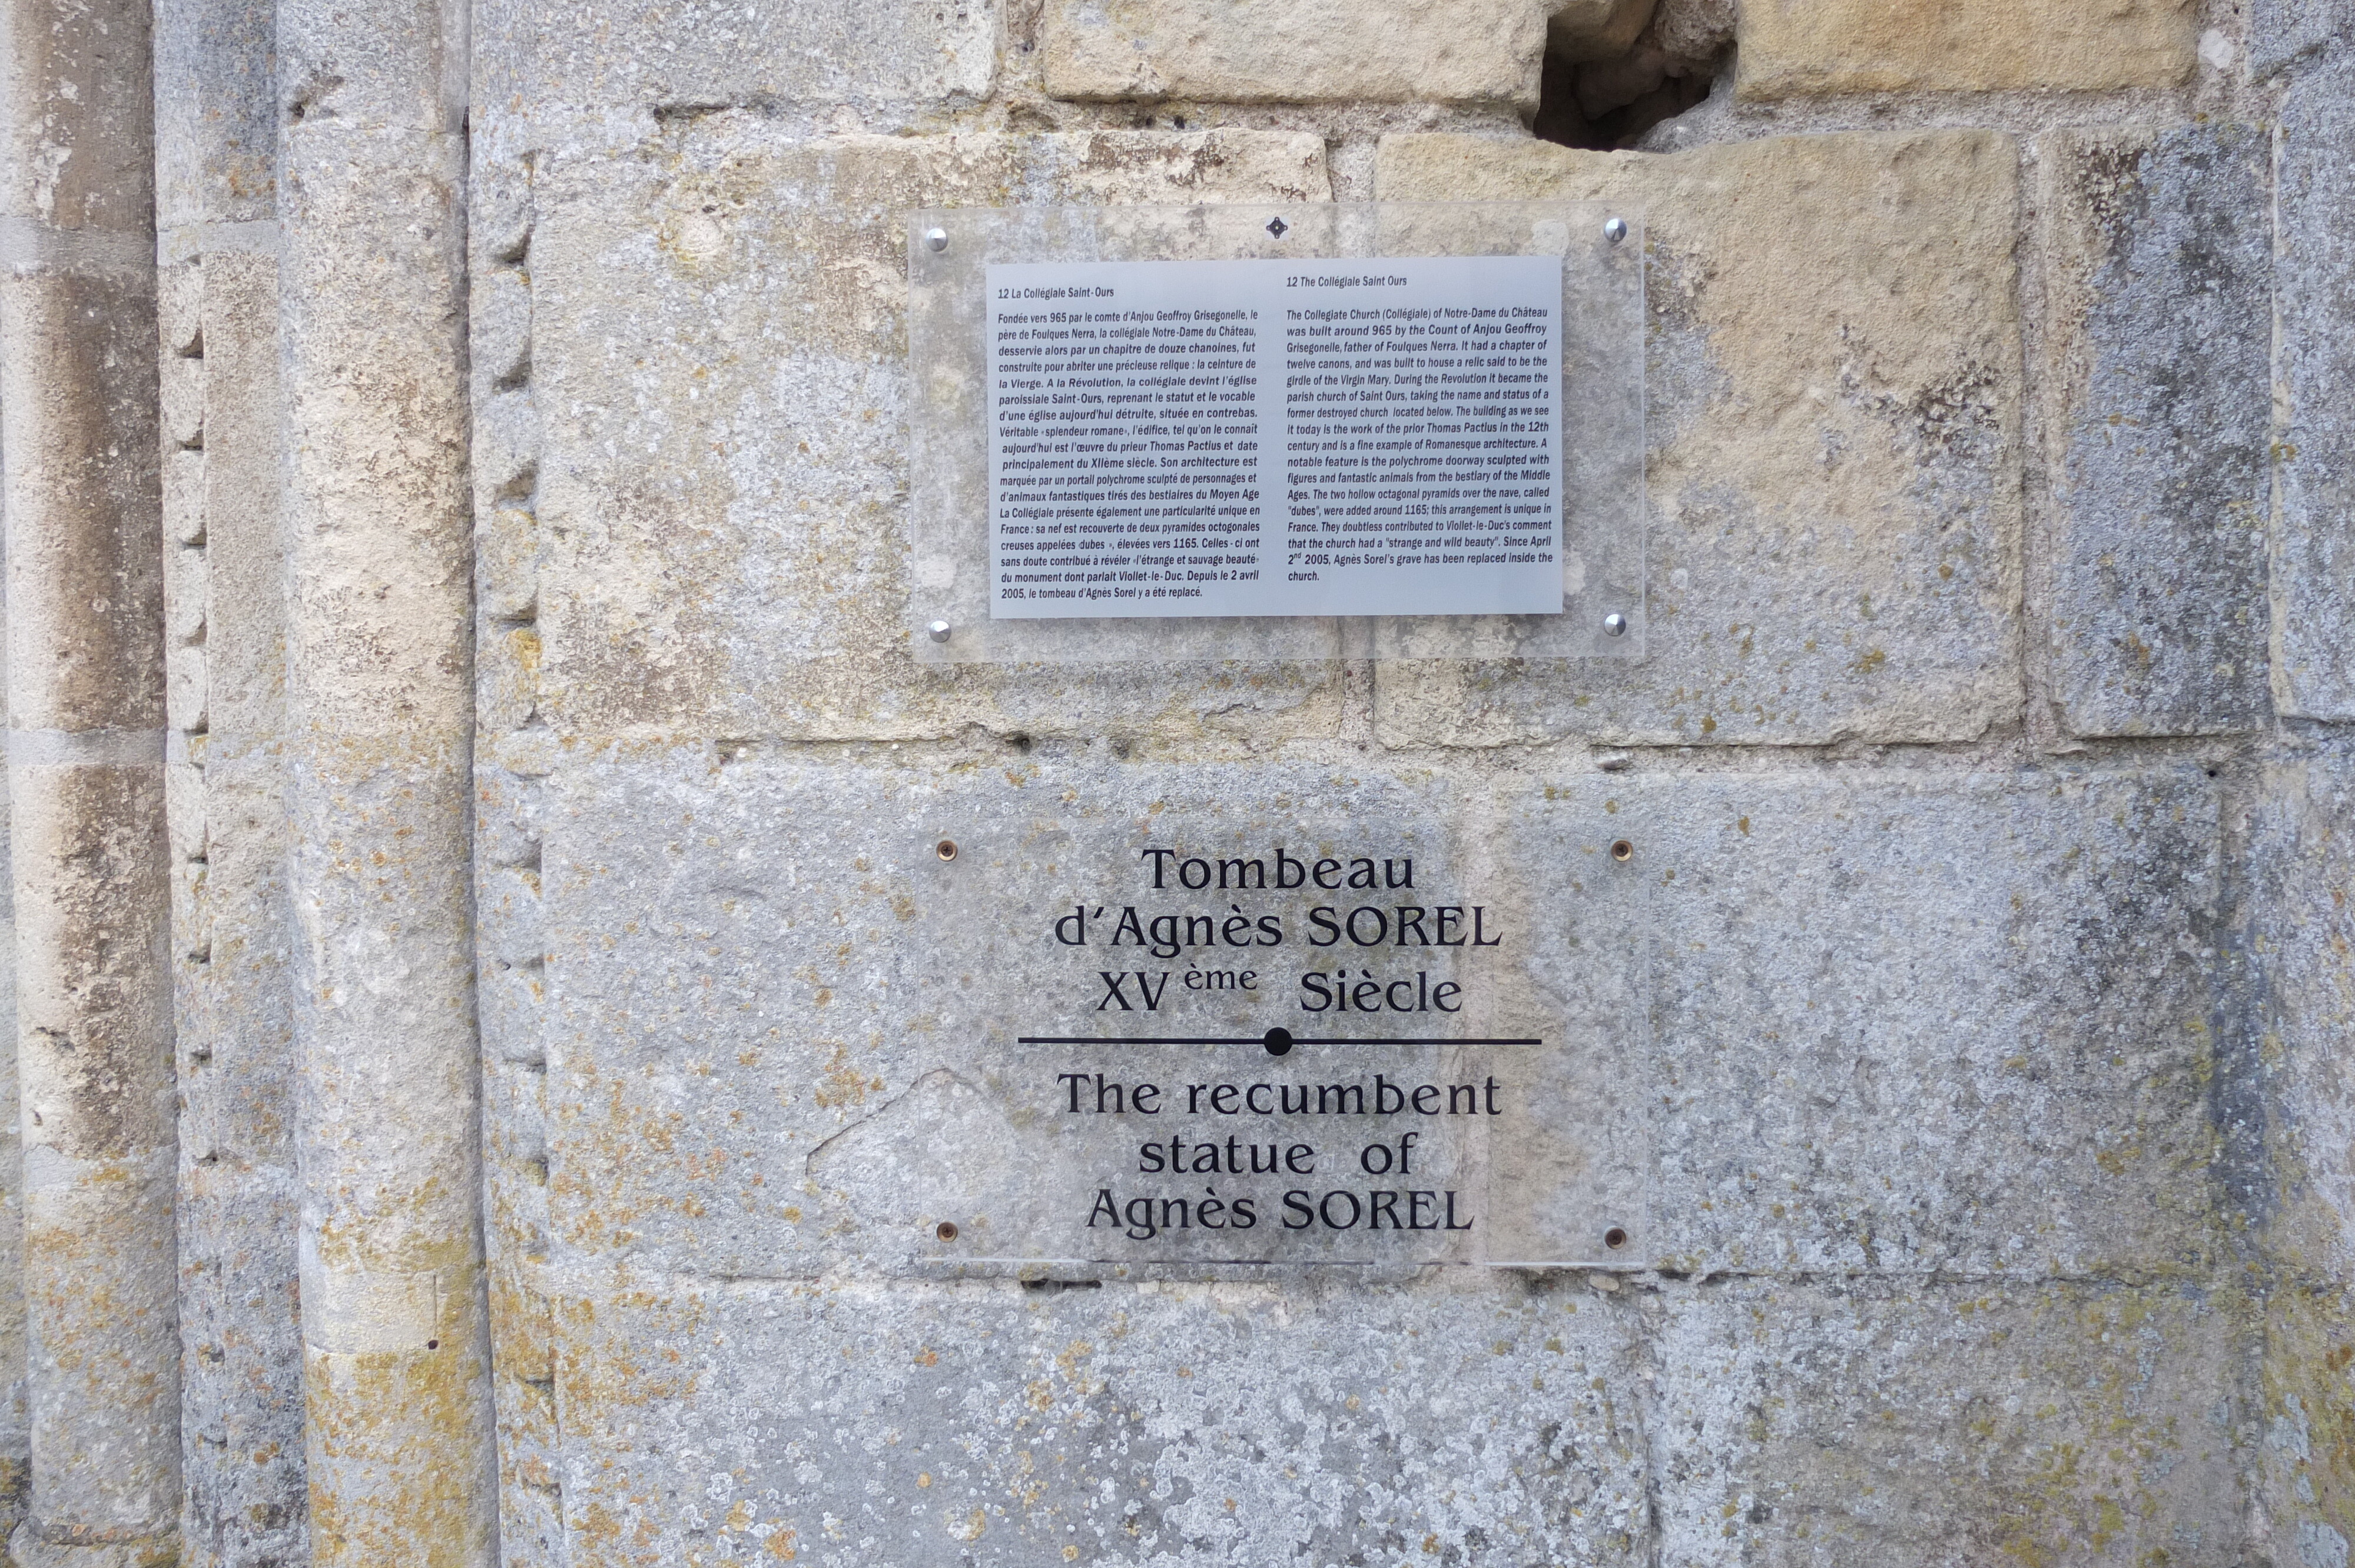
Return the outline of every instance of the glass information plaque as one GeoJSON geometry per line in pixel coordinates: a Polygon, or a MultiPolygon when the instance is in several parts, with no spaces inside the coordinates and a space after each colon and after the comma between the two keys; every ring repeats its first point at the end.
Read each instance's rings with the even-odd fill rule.
{"type": "Polygon", "coordinates": [[[1398,658],[1635,656],[1643,647],[1642,227],[1640,214],[1599,204],[1507,203],[1015,208],[927,211],[910,215],[913,566],[908,622],[926,661],[1309,660],[1353,653],[1398,658]]]}
{"type": "Polygon", "coordinates": [[[1444,787],[1351,784],[1351,799],[1321,804],[1316,789],[1215,801],[1169,796],[1144,821],[1093,810],[1082,789],[1059,821],[970,826],[941,885],[986,889],[986,899],[935,906],[961,978],[927,989],[928,1058],[917,1074],[923,1129],[908,1217],[922,1266],[954,1272],[1197,1274],[1231,1266],[1623,1265],[1649,1250],[1645,875],[1614,851],[1604,802],[1553,790],[1474,822],[1451,810],[1444,787]],[[1500,863],[1495,842],[1555,845],[1539,864],[1500,863]]]}

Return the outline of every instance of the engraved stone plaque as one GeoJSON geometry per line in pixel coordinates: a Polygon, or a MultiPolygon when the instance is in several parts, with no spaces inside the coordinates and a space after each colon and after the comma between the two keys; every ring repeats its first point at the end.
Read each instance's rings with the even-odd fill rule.
{"type": "Polygon", "coordinates": [[[925,662],[1632,656],[1643,649],[1643,241],[1640,214],[1592,202],[943,209],[910,214],[912,546],[908,635],[925,662]]]}

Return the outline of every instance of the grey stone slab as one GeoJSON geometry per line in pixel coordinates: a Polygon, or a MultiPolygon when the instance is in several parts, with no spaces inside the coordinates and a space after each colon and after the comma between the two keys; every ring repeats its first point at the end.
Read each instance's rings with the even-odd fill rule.
{"type": "Polygon", "coordinates": [[[1123,1563],[1257,1565],[1435,1561],[1482,1568],[1650,1562],[1636,1314],[1625,1298],[1483,1276],[1416,1287],[1288,1296],[1244,1287],[875,1290],[856,1286],[671,1286],[633,1280],[561,1300],[562,1480],[572,1561],[762,1562],[772,1558],[849,1564],[1123,1563]]]}
{"type": "Polygon", "coordinates": [[[156,225],[160,230],[195,223],[250,222],[272,216],[275,198],[276,97],[272,66],[274,8],[250,0],[201,0],[155,7],[153,38],[156,107],[156,225]]]}
{"type": "Polygon", "coordinates": [[[1332,668],[1103,670],[1082,664],[932,673],[907,652],[906,283],[900,208],[1050,199],[1176,202],[1322,197],[1329,192],[1319,138],[1266,132],[787,139],[755,116],[711,116],[687,136],[684,154],[557,164],[538,186],[531,246],[532,397],[541,422],[537,474],[541,715],[567,736],[689,730],[719,736],[918,737],[978,726],[1003,733],[1122,733],[1212,740],[1331,731],[1338,681],[1332,668]]]}
{"type": "Polygon", "coordinates": [[[2157,134],[2071,132],[2044,148],[2049,427],[2055,537],[2049,621],[2054,696],[2063,728],[2079,735],[2204,734],[2251,728],[2269,718],[2264,546],[2270,481],[2271,242],[2260,211],[2270,176],[2271,140],[2258,127],[2213,122],[2157,134]]]}
{"type": "Polygon", "coordinates": [[[2197,1290],[2066,1285],[1997,1289],[1954,1283],[1906,1289],[1763,1283],[1718,1287],[1668,1299],[1657,1341],[1661,1561],[1687,1564],[1981,1564],[1993,1563],[2236,1564],[2248,1561],[2241,1479],[2238,1337],[2250,1318],[2247,1298],[2197,1290]]]}
{"type": "Polygon", "coordinates": [[[643,105],[688,112],[732,104],[766,108],[920,111],[986,99],[996,79],[1001,20],[995,0],[948,0],[943,4],[868,4],[858,0],[780,0],[776,4],[679,8],[645,1],[589,8],[541,0],[497,0],[475,10],[472,55],[479,79],[476,101],[527,116],[563,105],[643,105]]]}
{"type": "MultiPolygon", "coordinates": [[[[736,1277],[897,1273],[965,1255],[925,1245],[943,1217],[992,1240],[985,1257],[1023,1256],[1017,1199],[1084,1202],[1016,1109],[983,1116],[931,1074],[979,1085],[1020,1033],[1255,1036],[1273,1020],[1305,1036],[1296,977],[1330,963],[1295,945],[1268,955],[1268,1003],[1171,1002],[1167,1031],[1113,1010],[1097,970],[1105,948],[1061,949],[1046,934],[1068,899],[1157,906],[1118,887],[1140,842],[1242,842],[1267,829],[1347,843],[1420,833],[1418,853],[1531,944],[1450,969],[1481,1001],[1442,1033],[1559,1040],[1547,1069],[1580,1096],[1529,1148],[1497,1146],[1490,1179],[1558,1183],[1561,1199],[1528,1200],[1543,1260],[1591,1258],[1589,1232],[1617,1224],[1633,1234],[1624,1257],[1684,1270],[1846,1270],[2076,1277],[2106,1269],[2197,1271],[2215,1257],[2209,1107],[2217,994],[2217,787],[2199,771],[1854,779],[1798,776],[1471,780],[1408,768],[1029,763],[943,777],[911,763],[826,764],[697,747],[622,756],[560,772],[547,820],[550,1217],[556,1256],[619,1256],[658,1270],[736,1277]],[[944,836],[971,844],[945,866],[932,848],[944,836]]],[[[1218,1273],[1198,1251],[1095,1251],[1104,1268],[1218,1273]]]]}
{"type": "Polygon", "coordinates": [[[1620,799],[1642,862],[1657,871],[1653,1039],[1664,1078],[1652,1210],[1667,1252],[1683,1267],[2079,1277],[2106,1269],[2197,1270],[2213,1260],[2220,1239],[2208,1182],[2221,839],[2216,786],[2197,769],[2157,773],[1633,779],[1620,799]]]}
{"type": "Polygon", "coordinates": [[[2355,986],[2350,986],[2348,955],[2355,932],[2346,890],[2355,883],[2355,747],[2332,735],[2264,764],[2253,803],[2243,954],[2260,1005],[2245,1022],[2239,1047],[2250,1059],[2247,1091],[2224,1102],[2233,1212],[2264,1231],[2270,1257],[2291,1277],[2315,1280],[2344,1277],[2355,1251],[2355,1078],[2344,1045],[2355,1025],[2355,986]]]}
{"type": "Polygon", "coordinates": [[[2355,1357],[2355,1302],[2336,1281],[2275,1286],[2264,1301],[2261,1372],[2252,1414],[2258,1440],[2246,1446],[2253,1545],[2273,1548],[2276,1561],[2301,1564],[2345,1562],[2355,1529],[2348,1500],[2355,1495],[2355,1396],[2344,1371],[2355,1357]]]}
{"type": "Polygon", "coordinates": [[[549,889],[549,1215],[556,1256],[624,1256],[667,1271],[746,1276],[1060,1266],[1201,1275],[1265,1263],[1393,1268],[1446,1258],[1556,1262],[1614,1259],[1609,1231],[1643,1237],[1642,877],[1609,856],[1608,818],[1592,789],[1562,791],[1498,812],[1423,769],[1394,776],[1310,766],[1188,769],[1095,763],[940,776],[907,767],[831,767],[691,752],[561,773],[543,853],[549,889]],[[1137,1139],[1276,1138],[1259,1119],[1191,1104],[1187,1080],[1358,1084],[1360,1104],[1271,1121],[1305,1158],[1289,1167],[1156,1176],[1137,1139]],[[1359,1217],[1347,1195],[1317,1223],[1292,1223],[1289,1197],[1456,1189],[1458,1228],[1359,1217]],[[1054,1075],[1074,1068],[1161,1083],[1171,1104],[1141,1116],[1072,1118],[1054,1075]],[[1255,857],[1268,890],[1217,892],[1184,892],[1182,860],[1157,891],[1142,855],[1156,844],[1191,855],[1255,857]],[[1256,1205],[1253,1224],[1095,1224],[1100,1194],[1115,1208],[1165,1196],[1256,1205]],[[1500,1101],[1383,1110],[1375,1070],[1402,1081],[1499,1086],[1500,1101]],[[1402,1128],[1420,1138],[1418,1181],[1374,1181],[1371,1143],[1402,1128]],[[1337,889],[1345,863],[1360,854],[1399,865],[1411,892],[1337,889]],[[1344,1015],[1326,1001],[1339,979],[1382,988],[1384,1011],[1344,1015]],[[1531,867],[1502,862],[1494,841],[1583,839],[1531,867]],[[1452,1051],[1362,1042],[1433,1038],[1543,1042],[1452,1051]],[[1328,887],[1284,891],[1284,848],[1302,878],[1331,856],[1328,887]],[[1273,1025],[1303,1042],[1280,1066],[1257,1044],[1273,1025]],[[1390,939],[1383,923],[1401,905],[1414,907],[1417,939],[1390,939]],[[1054,1043],[1071,1037],[1135,1042],[1103,1048],[1054,1043]],[[1201,970],[1241,985],[1196,990],[1201,970]]]}
{"type": "Polygon", "coordinates": [[[2279,132],[2275,287],[2278,332],[2275,398],[2283,417],[2275,436],[2277,499],[2272,565],[2275,703],[2286,715],[2340,720],[2355,717],[2355,604],[2348,590],[2355,577],[2355,357],[2347,351],[2347,323],[2355,319],[2355,54],[2297,73],[2286,98],[2279,132]]]}
{"type": "Polygon", "coordinates": [[[2254,0],[2249,9],[2249,69],[2253,77],[2263,79],[2335,41],[2355,37],[2355,9],[2350,9],[2347,0],[2254,0]]]}
{"type": "Polygon", "coordinates": [[[1395,744],[1509,745],[1570,735],[1643,744],[1793,745],[1840,740],[1968,740],[2018,714],[2021,525],[2020,346],[2016,307],[2017,146],[2000,134],[1944,131],[1753,139],[1664,154],[1610,154],[1455,134],[1391,134],[1380,144],[1375,193],[1380,199],[1624,201],[1644,211],[1647,249],[1646,648],[1642,661],[1383,664],[1377,676],[1377,726],[1395,744]]]}

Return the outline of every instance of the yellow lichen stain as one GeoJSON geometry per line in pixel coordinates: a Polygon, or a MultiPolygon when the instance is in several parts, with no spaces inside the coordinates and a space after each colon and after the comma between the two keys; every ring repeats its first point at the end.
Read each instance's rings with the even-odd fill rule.
{"type": "Polygon", "coordinates": [[[920,1489],[931,1488],[932,1479],[928,1472],[920,1472],[916,1484],[920,1489]]]}
{"type": "Polygon", "coordinates": [[[1869,650],[1853,662],[1851,667],[1856,673],[1869,675],[1880,669],[1886,662],[1886,652],[1876,647],[1869,650]]]}
{"type": "Polygon", "coordinates": [[[936,1351],[929,1348],[924,1348],[920,1350],[914,1360],[915,1364],[927,1367],[936,1366],[940,1359],[936,1351]]]}
{"type": "Polygon", "coordinates": [[[765,1555],[783,1561],[791,1561],[796,1557],[795,1533],[789,1529],[780,1528],[772,1532],[762,1542],[762,1550],[765,1555]]]}

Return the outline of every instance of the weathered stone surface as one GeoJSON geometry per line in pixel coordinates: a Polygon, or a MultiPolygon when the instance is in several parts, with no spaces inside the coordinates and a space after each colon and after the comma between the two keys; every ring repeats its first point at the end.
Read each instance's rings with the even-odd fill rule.
{"type": "Polygon", "coordinates": [[[891,738],[938,736],[967,724],[1034,734],[1101,731],[1213,737],[1330,729],[1337,681],[1324,669],[1251,673],[1141,668],[920,669],[906,649],[905,244],[898,212],[911,207],[1053,199],[1167,201],[1322,199],[1330,194],[1319,138],[1293,134],[1124,132],[783,141],[753,117],[716,116],[700,122],[677,153],[554,167],[540,177],[532,241],[532,398],[542,422],[536,477],[540,713],[567,736],[650,732],[891,738]]]}
{"type": "Polygon", "coordinates": [[[1381,143],[1376,193],[1384,199],[1614,199],[1643,208],[1648,227],[1652,327],[1646,366],[1650,471],[1646,651],[1640,663],[1587,661],[1554,666],[1388,665],[1378,677],[1378,721],[1386,738],[1490,745],[1571,733],[1657,744],[1969,739],[2017,711],[2020,530],[2020,351],[2015,308],[2016,150],[2009,138],[1975,131],[1763,140],[1667,155],[1597,154],[1443,135],[1392,135],[1381,143]]]}
{"type": "Polygon", "coordinates": [[[496,1482],[482,1215],[479,1054],[471,935],[472,549],[467,471],[464,139],[462,134],[464,13],[453,7],[372,8],[284,0],[278,16],[291,121],[282,136],[281,357],[285,439],[287,905],[296,931],[289,995],[302,1083],[295,1132],[303,1185],[299,1269],[311,1562],[346,1568],[399,1561],[438,1568],[487,1568],[496,1559],[496,1482]]]}
{"type": "Polygon", "coordinates": [[[1499,102],[1534,109],[1550,7],[1538,0],[1312,0],[1276,7],[1241,0],[1047,0],[1041,28],[1047,90],[1052,96],[1086,99],[1199,99],[1217,101],[1419,101],[1499,102]]]}
{"type": "Polygon", "coordinates": [[[2318,51],[2333,40],[2355,37],[2355,13],[2345,0],[2254,0],[2249,9],[2249,71],[2259,79],[2275,74],[2292,62],[2318,51]]]}
{"type": "Polygon", "coordinates": [[[2251,1546],[2274,1561],[2299,1565],[2343,1563],[2355,1539],[2355,1400],[2346,1369],[2355,1359],[2355,1308],[2342,1286],[2305,1280],[2277,1282],[2267,1297],[2254,1420],[2258,1440],[2248,1445],[2251,1546]]]}
{"type": "Polygon", "coordinates": [[[1851,783],[1780,776],[1623,781],[1615,818],[1660,881],[1647,915],[1654,938],[1653,1054],[1663,1083],[1656,1132],[1657,1254],[1688,1268],[2083,1277],[2109,1270],[2193,1272],[2212,1263],[2221,1236],[2207,1184],[2215,1008],[2220,831],[2215,787],[2196,768],[2151,776],[2028,773],[1998,780],[1900,775],[1851,783]]]}
{"type": "Polygon", "coordinates": [[[570,1562],[652,1563],[799,1558],[852,1563],[1137,1562],[1234,1564],[1433,1560],[1492,1568],[1531,1563],[1635,1565],[1650,1560],[1635,1304],[1569,1284],[1461,1274],[1416,1287],[1295,1292],[1242,1285],[1029,1289],[1011,1282],[888,1292],[849,1282],[688,1281],[570,1294],[558,1309],[570,1562]]]}
{"type": "Polygon", "coordinates": [[[1607,58],[1626,51],[1654,16],[1655,0],[1565,0],[1554,6],[1548,20],[1547,52],[1562,59],[1580,61],[1607,58]]]}
{"type": "Polygon", "coordinates": [[[915,5],[878,5],[853,0],[794,0],[786,4],[681,9],[649,0],[587,8],[547,0],[495,0],[474,12],[472,60],[477,74],[476,101],[527,118],[554,107],[591,106],[602,113],[626,104],[701,111],[726,105],[905,112],[986,98],[995,79],[1001,16],[996,0],[955,0],[915,5]]]}
{"type": "Polygon", "coordinates": [[[2202,734],[2252,728],[2269,717],[2264,548],[2269,497],[2270,247],[2265,228],[2248,217],[2269,176],[2270,140],[2256,127],[2211,124],[2158,134],[2064,132],[2045,146],[2047,411],[2056,547],[2050,610],[2053,693],[2063,728],[2079,735],[2202,734]]]}
{"type": "Polygon", "coordinates": [[[1660,1561],[1685,1563],[2187,1563],[2225,1565],[2244,1562],[2236,1342],[2243,1299],[2230,1293],[2064,1284],[2006,1288],[1948,1282],[1917,1289],[1761,1283],[1727,1284],[1667,1298],[1654,1357],[1659,1369],[1660,1561]]]}
{"type": "Polygon", "coordinates": [[[2285,715],[2339,720],[2355,719],[2355,603],[2346,587],[2355,577],[2355,360],[2345,352],[2345,323],[2355,317],[2355,55],[2295,76],[2286,99],[2280,125],[2275,283],[2280,348],[2275,359],[2277,503],[2272,566],[2275,700],[2285,715]]]}
{"type": "Polygon", "coordinates": [[[269,217],[274,204],[276,92],[271,67],[273,10],[244,0],[196,0],[155,8],[154,38],[156,130],[156,225],[159,230],[193,223],[248,222],[269,217]]]}
{"type": "Polygon", "coordinates": [[[1771,99],[1805,94],[1913,90],[1995,90],[2029,88],[2090,90],[2171,85],[2188,79],[2194,67],[2200,10],[2190,0],[2117,0],[2101,6],[2063,0],[1762,0],[1741,7],[1738,91],[1744,98],[1771,99]]]}
{"type": "MultiPolygon", "coordinates": [[[[803,1277],[907,1267],[911,1181],[987,1185],[980,1176],[919,1175],[927,1112],[911,1090],[955,1041],[1097,998],[1092,972],[1061,973],[1041,930],[999,936],[996,912],[1037,892],[990,858],[998,843],[1051,844],[1074,888],[1122,885],[1141,821],[1164,841],[1258,829],[1386,841],[1424,823],[1426,861],[1539,945],[1481,980],[1480,1033],[1568,1038],[1593,1061],[1585,1122],[1556,1137],[1641,1172],[1623,1192],[1650,1213],[1575,1219],[1633,1228],[1633,1255],[1672,1268],[2083,1277],[2110,1269],[2186,1273],[2210,1265],[2220,1235],[2208,1187],[2219,832],[2214,787],[2201,772],[1835,782],[1790,775],[1499,782],[1305,768],[1025,764],[943,779],[905,763],[828,767],[695,749],[568,769],[547,830],[550,1224],[559,1257],[623,1257],[658,1272],[803,1277]],[[1618,835],[1634,845],[1629,881],[1553,885],[1618,835]],[[1472,845],[1552,845],[1538,866],[1475,859],[1472,845]],[[947,872],[929,853],[943,834],[974,846],[947,872]]],[[[1234,1032],[1302,1024],[1288,954],[1268,954],[1269,1004],[1234,1032]]],[[[958,1139],[986,1166],[994,1142],[975,1133],[958,1139]]]]}
{"type": "Polygon", "coordinates": [[[2287,1278],[2310,1281],[2343,1277],[2355,1256],[2355,1075],[2342,1044],[2355,1027],[2355,978],[2348,957],[2355,928],[2346,892],[2355,875],[2355,749],[2336,736],[2269,760],[2260,773],[2252,811],[2245,948],[2263,1008],[2245,1023],[2248,1090],[2225,1101],[2230,1203],[2243,1223],[2266,1227],[2271,1253],[2287,1278]]]}
{"type": "Polygon", "coordinates": [[[199,910],[175,947],[182,1128],[180,1202],[186,1432],[186,1548],[195,1564],[243,1564],[307,1556],[296,1248],[299,1183],[294,1167],[293,1102],[297,1089],[288,979],[283,789],[285,603],[279,506],[277,263],[272,256],[218,249],[204,255],[199,316],[181,342],[203,355],[206,437],[201,463],[201,545],[176,546],[205,564],[198,611],[208,732],[178,743],[197,765],[170,770],[194,786],[171,800],[176,852],[200,878],[199,910]]]}

